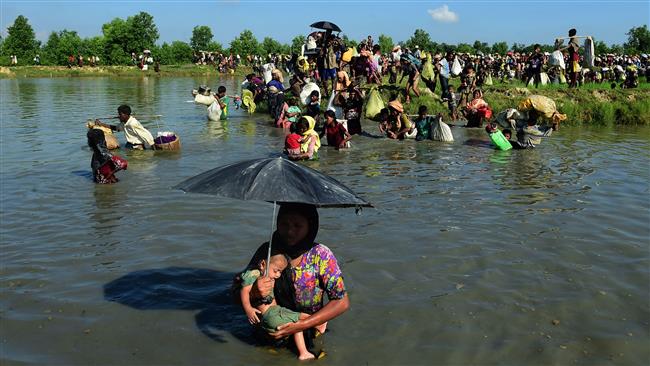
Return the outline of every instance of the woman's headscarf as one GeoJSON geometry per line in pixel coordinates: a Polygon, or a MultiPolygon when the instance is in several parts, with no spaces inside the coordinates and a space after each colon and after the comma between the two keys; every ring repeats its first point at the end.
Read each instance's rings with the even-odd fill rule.
{"type": "Polygon", "coordinates": [[[310,140],[315,139],[314,153],[320,148],[321,144],[320,139],[318,133],[314,130],[316,123],[313,117],[309,116],[303,116],[308,122],[309,125],[308,130],[303,133],[302,136],[306,137],[310,136],[310,138],[301,145],[301,152],[307,152],[309,148],[310,140]]]}
{"type": "Polygon", "coordinates": [[[99,129],[92,128],[87,132],[88,146],[93,150],[93,154],[91,162],[91,167],[94,174],[108,161],[112,158],[112,156],[109,151],[107,147],[105,139],[104,132],[99,129]]]}

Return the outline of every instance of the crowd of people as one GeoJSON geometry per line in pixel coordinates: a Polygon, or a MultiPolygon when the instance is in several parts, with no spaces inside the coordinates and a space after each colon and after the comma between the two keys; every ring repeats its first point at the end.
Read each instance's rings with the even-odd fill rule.
{"type": "MultiPolygon", "coordinates": [[[[229,96],[221,85],[214,94],[205,86],[192,93],[197,101],[219,111],[217,119],[226,119],[231,102],[238,110],[241,106],[253,114],[256,104],[266,103],[273,126],[285,130],[284,153],[292,160],[318,160],[322,137],[328,146],[337,149],[349,148],[354,135],[375,136],[362,128],[361,120],[363,116],[376,122],[381,137],[398,140],[410,139],[452,142],[454,138],[450,126],[443,121],[444,114],[430,115],[427,105],[419,105],[417,115],[407,115],[403,104],[412,102],[411,93],[418,96],[420,79],[431,92],[439,90],[441,102],[447,104],[450,120],[467,119],[466,128],[484,127],[495,148],[502,150],[534,148],[553,132],[566,116],[559,114],[552,100],[541,96],[529,98],[515,109],[511,108],[494,116],[490,105],[484,98],[482,87],[491,83],[493,78],[519,79],[536,86],[543,82],[542,74],[561,75],[567,70],[556,65],[558,60],[541,52],[537,45],[532,54],[482,55],[432,54],[416,47],[412,50],[398,46],[384,54],[370,36],[353,49],[344,47],[340,39],[328,31],[310,34],[303,55],[288,58],[272,54],[265,64],[260,59],[248,58],[255,66],[255,72],[248,75],[242,85],[241,95],[229,96]],[[407,81],[404,88],[397,87],[385,103],[377,87],[397,84],[399,73],[407,81]],[[453,75],[461,78],[458,91],[448,82],[453,75]],[[284,73],[291,75],[286,83],[284,73]],[[558,66],[557,73],[550,71],[558,66]]],[[[334,255],[328,247],[315,241],[318,228],[318,213],[314,206],[298,204],[282,204],[278,214],[272,255],[267,259],[268,243],[263,244],[253,256],[245,270],[234,279],[233,290],[249,322],[260,325],[264,333],[277,340],[291,337],[299,359],[304,360],[317,357],[308,350],[311,339],[327,330],[327,323],[347,310],[349,302],[341,270],[334,255]]],[[[115,173],[127,168],[127,161],[109,152],[103,131],[91,128],[86,138],[93,152],[91,163],[95,183],[116,183],[115,173]]],[[[155,144],[153,137],[132,115],[128,105],[118,107],[119,124],[112,125],[96,120],[94,125],[112,131],[124,131],[128,149],[148,149],[155,144]]],[[[578,87],[588,74],[575,65],[580,62],[579,47],[572,39],[566,49],[559,47],[557,51],[570,50],[562,60],[571,68],[567,73],[571,87],[578,87]]],[[[197,63],[237,67],[240,56],[202,53],[196,59],[197,63]]],[[[609,56],[595,60],[603,68],[617,69],[614,65],[631,63],[647,71],[647,57],[624,59],[609,56]]]]}

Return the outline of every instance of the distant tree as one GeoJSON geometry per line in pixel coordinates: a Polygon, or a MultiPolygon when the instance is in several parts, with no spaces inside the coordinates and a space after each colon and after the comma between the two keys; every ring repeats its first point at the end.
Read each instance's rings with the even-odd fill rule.
{"type": "Polygon", "coordinates": [[[43,64],[65,65],[67,62],[68,56],[72,55],[77,56],[82,52],[81,48],[82,40],[79,36],[76,31],[70,31],[65,29],[57,33],[52,31],[43,49],[43,64]]]}
{"type": "Polygon", "coordinates": [[[610,52],[614,54],[624,54],[625,52],[625,50],[623,46],[621,45],[613,44],[610,48],[610,52]]]}
{"type": "Polygon", "coordinates": [[[394,46],[393,40],[392,37],[382,34],[380,34],[378,38],[378,43],[380,46],[382,54],[383,53],[391,52],[394,46]]]}
{"type": "Polygon", "coordinates": [[[203,50],[207,50],[210,43],[212,42],[213,34],[209,26],[197,26],[193,28],[192,36],[190,43],[191,48],[195,51],[203,50]]]}
{"type": "Polygon", "coordinates": [[[224,51],[221,43],[215,41],[210,41],[206,47],[206,50],[209,51],[222,53],[224,51]]]}
{"type": "Polygon", "coordinates": [[[300,54],[302,47],[305,43],[306,41],[306,37],[302,35],[298,35],[292,39],[291,46],[290,45],[291,53],[293,53],[300,54]]]}
{"type": "Polygon", "coordinates": [[[131,43],[127,51],[137,52],[135,53],[141,52],[145,49],[149,49],[154,46],[159,37],[159,33],[156,25],[155,25],[153,16],[145,12],[141,12],[136,15],[128,18],[127,19],[128,26],[131,33],[131,43]]]}
{"type": "Polygon", "coordinates": [[[152,49],[159,36],[157,28],[151,15],[145,12],[141,12],[134,16],[128,17],[126,21],[120,18],[116,18],[102,26],[102,30],[104,37],[104,53],[109,64],[124,64],[129,62],[131,53],[140,54],[146,49],[152,49]]]}
{"type": "Polygon", "coordinates": [[[265,37],[263,41],[262,40],[261,48],[264,55],[273,54],[279,54],[283,53],[283,48],[284,48],[282,44],[270,37],[265,37]]]}
{"type": "Polygon", "coordinates": [[[461,53],[466,53],[471,54],[475,53],[474,48],[470,45],[466,43],[460,43],[457,45],[456,52],[461,53]]]}
{"type": "Polygon", "coordinates": [[[610,53],[610,49],[604,41],[595,41],[594,43],[594,47],[596,55],[600,55],[610,53]]]}
{"type": "Polygon", "coordinates": [[[164,42],[157,52],[158,54],[157,58],[161,64],[166,65],[175,65],[191,63],[192,61],[193,51],[192,47],[188,44],[184,42],[179,41],[175,41],[170,44],[164,42]]]}
{"type": "Polygon", "coordinates": [[[456,52],[457,47],[454,45],[447,44],[443,42],[443,43],[440,44],[440,47],[443,52],[443,53],[456,52]]]}
{"type": "Polygon", "coordinates": [[[82,39],[81,46],[81,53],[89,57],[92,56],[99,57],[101,63],[105,62],[104,50],[105,46],[105,42],[104,37],[100,36],[93,37],[82,39]]]}
{"type": "Polygon", "coordinates": [[[646,53],[650,52],[650,32],[647,25],[643,25],[643,26],[631,28],[626,34],[628,37],[628,41],[624,45],[625,49],[627,53],[646,53]]]}
{"type": "Polygon", "coordinates": [[[525,44],[516,43],[516,42],[512,45],[511,49],[515,52],[522,52],[526,46],[525,44]]]}
{"type": "Polygon", "coordinates": [[[358,42],[352,39],[349,39],[347,35],[343,35],[342,40],[344,44],[346,47],[351,48],[349,47],[355,48],[358,46],[358,42]]]}
{"type": "Polygon", "coordinates": [[[124,20],[120,18],[114,18],[111,22],[103,24],[102,30],[105,41],[104,48],[104,54],[106,57],[106,62],[113,65],[118,64],[125,64],[129,62],[131,52],[136,52],[135,50],[131,51],[132,49],[129,45],[131,38],[129,24],[124,20]]]}
{"type": "Polygon", "coordinates": [[[508,49],[508,44],[505,42],[497,42],[493,44],[491,48],[491,52],[494,53],[502,55],[504,55],[507,53],[508,49]]]}
{"type": "Polygon", "coordinates": [[[406,41],[406,46],[411,49],[415,48],[415,46],[419,46],[422,49],[428,50],[431,49],[431,45],[432,41],[431,41],[429,33],[422,29],[416,29],[413,35],[410,39],[406,41]]]}
{"type": "Polygon", "coordinates": [[[250,30],[245,30],[240,33],[240,35],[230,42],[230,51],[235,54],[239,54],[241,56],[260,54],[261,52],[261,48],[258,41],[250,30]]]}
{"type": "Polygon", "coordinates": [[[482,42],[478,40],[476,40],[473,45],[473,47],[475,51],[475,53],[481,52],[485,54],[490,52],[490,48],[488,44],[486,42],[482,42]]]}
{"type": "Polygon", "coordinates": [[[28,63],[39,50],[40,46],[40,42],[36,40],[34,31],[26,17],[19,15],[11,26],[7,28],[7,36],[3,43],[3,50],[6,55],[17,55],[19,63],[28,63]]]}

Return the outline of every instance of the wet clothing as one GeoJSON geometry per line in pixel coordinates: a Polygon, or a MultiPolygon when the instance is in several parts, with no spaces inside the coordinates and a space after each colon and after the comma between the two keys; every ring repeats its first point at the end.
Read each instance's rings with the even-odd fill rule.
{"type": "Polygon", "coordinates": [[[343,124],[335,121],[332,125],[325,125],[325,129],[327,140],[327,144],[334,147],[338,148],[345,139],[345,133],[347,132],[343,124]]]}
{"type": "Polygon", "coordinates": [[[432,116],[426,116],[422,118],[418,118],[415,122],[415,126],[417,129],[416,141],[420,141],[426,139],[431,139],[431,134],[432,116]]]}
{"type": "Polygon", "coordinates": [[[108,184],[117,182],[118,180],[114,175],[117,171],[127,169],[127,161],[117,156],[112,155],[107,148],[103,131],[96,129],[90,129],[87,135],[89,145],[93,151],[93,155],[91,159],[91,166],[94,182],[101,184],[108,184]]]}
{"type": "Polygon", "coordinates": [[[299,264],[295,267],[291,268],[291,278],[294,285],[297,310],[310,314],[315,313],[323,307],[324,294],[327,294],[328,300],[341,299],[345,296],[346,292],[341,271],[334,255],[329,248],[322,244],[315,244],[309,251],[304,254],[299,264]]]}
{"type": "Polygon", "coordinates": [[[261,320],[261,324],[264,329],[265,330],[270,333],[275,332],[279,326],[292,322],[297,322],[300,318],[300,313],[291,310],[277,305],[269,307],[262,315],[261,320]]]}
{"type": "Polygon", "coordinates": [[[154,139],[151,133],[145,128],[142,125],[139,121],[132,116],[130,116],[128,120],[124,123],[120,123],[119,125],[110,125],[111,130],[118,131],[124,131],[125,136],[127,141],[127,146],[131,145],[132,146],[141,146],[145,148],[151,147],[154,143],[154,139]]]}
{"type": "Polygon", "coordinates": [[[273,86],[276,87],[278,91],[284,91],[284,86],[280,81],[273,79],[267,83],[267,87],[271,88],[269,87],[273,86]]]}
{"type": "Polygon", "coordinates": [[[289,154],[296,154],[294,155],[300,154],[301,140],[302,137],[296,133],[291,133],[286,136],[285,141],[285,149],[288,155],[289,154]]]}
{"type": "Polygon", "coordinates": [[[222,112],[220,116],[220,120],[226,120],[228,116],[229,105],[230,99],[228,96],[223,96],[225,97],[220,98],[221,103],[225,104],[223,105],[225,106],[221,108],[222,112]]]}

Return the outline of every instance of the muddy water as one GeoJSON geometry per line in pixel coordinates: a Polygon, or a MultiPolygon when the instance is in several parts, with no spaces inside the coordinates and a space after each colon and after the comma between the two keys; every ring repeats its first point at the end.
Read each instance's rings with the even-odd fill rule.
{"type": "MultiPolygon", "coordinates": [[[[454,128],[455,144],[402,142],[356,136],[350,151],[321,150],[321,161],[306,164],[339,179],[375,205],[358,216],[351,209],[322,209],[319,240],[334,250],[342,266],[353,307],[330,324],[332,331],[326,335],[324,365],[445,364],[647,364],[649,358],[650,128],[584,129],[566,127],[533,151],[498,152],[487,147],[484,131],[454,128]]],[[[204,82],[216,89],[217,80],[184,78],[0,80],[2,100],[1,124],[0,359],[3,365],[255,364],[278,365],[294,364],[292,353],[255,346],[241,311],[230,304],[227,294],[230,277],[244,266],[252,252],[268,236],[272,207],[266,203],[237,201],[182,193],[169,188],[179,181],[213,167],[246,158],[272,156],[283,148],[282,132],[267,126],[266,118],[235,111],[227,122],[207,122],[204,109],[189,102],[189,90],[204,82]],[[183,147],[181,154],[119,151],[130,162],[118,185],[93,185],[83,123],[87,118],[112,115],[120,103],[130,103],[137,115],[163,114],[163,119],[141,121],[153,131],[174,130],[181,136],[183,147]]],[[[363,123],[367,132],[378,133],[373,123],[363,123]]],[[[224,81],[231,92],[233,80],[224,81]]]]}

